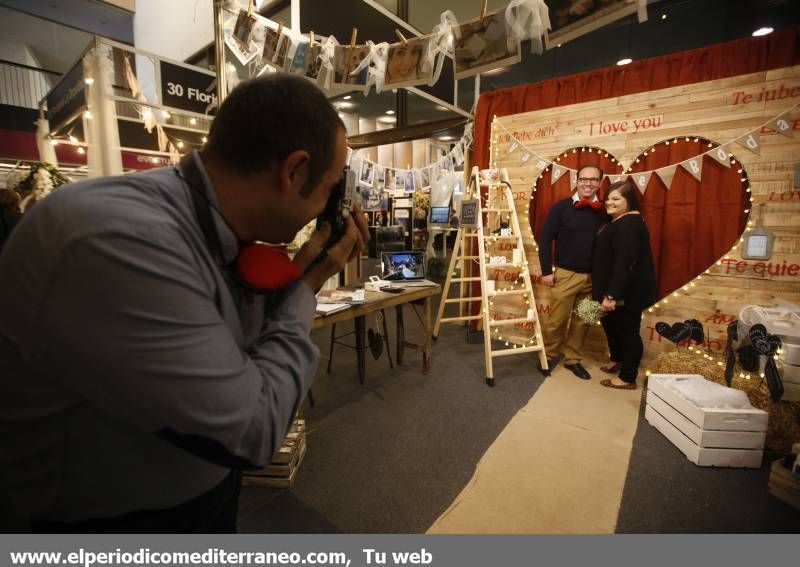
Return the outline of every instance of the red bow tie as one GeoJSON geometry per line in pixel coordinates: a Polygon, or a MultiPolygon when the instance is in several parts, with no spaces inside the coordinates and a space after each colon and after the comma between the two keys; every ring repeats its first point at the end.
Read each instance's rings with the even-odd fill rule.
{"type": "Polygon", "coordinates": [[[575,208],[590,207],[594,210],[600,210],[602,203],[598,200],[590,201],[586,199],[581,199],[576,201],[574,205],[575,208]]]}

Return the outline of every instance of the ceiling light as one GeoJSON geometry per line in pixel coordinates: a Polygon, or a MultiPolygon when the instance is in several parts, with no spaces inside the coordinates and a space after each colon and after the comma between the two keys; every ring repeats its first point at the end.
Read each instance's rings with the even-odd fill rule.
{"type": "Polygon", "coordinates": [[[663,20],[667,19],[667,13],[666,15],[665,13],[661,15],[661,19],[663,20]]]}
{"type": "Polygon", "coordinates": [[[393,110],[387,110],[385,113],[385,114],[390,115],[394,115],[395,113],[395,111],[393,110]]]}
{"type": "Polygon", "coordinates": [[[204,135],[201,139],[203,143],[206,143],[207,141],[207,137],[205,136],[204,135]]]}
{"type": "Polygon", "coordinates": [[[752,33],[752,36],[758,37],[760,36],[764,36],[774,31],[775,30],[771,27],[760,27],[752,33]]]}
{"type": "Polygon", "coordinates": [[[172,116],[171,115],[168,111],[164,110],[162,112],[162,116],[164,119],[168,119],[172,116]]]}
{"type": "Polygon", "coordinates": [[[341,109],[345,109],[352,108],[356,106],[356,103],[352,102],[338,101],[333,104],[334,108],[341,109]]]}
{"type": "Polygon", "coordinates": [[[191,119],[190,117],[189,123],[192,125],[196,125],[197,121],[196,118],[192,117],[191,119]]]}
{"type": "Polygon", "coordinates": [[[84,79],[85,84],[88,85],[92,85],[94,81],[94,79],[90,77],[88,77],[84,79]]]}
{"type": "Polygon", "coordinates": [[[386,116],[377,119],[378,122],[385,123],[394,123],[397,121],[396,117],[386,116]]]}
{"type": "Polygon", "coordinates": [[[343,97],[343,100],[349,100],[353,97],[351,95],[347,95],[343,97]]]}
{"type": "Polygon", "coordinates": [[[184,143],[182,141],[178,141],[177,146],[178,148],[182,148],[184,147],[184,143]]]}
{"type": "Polygon", "coordinates": [[[624,58],[618,61],[617,61],[616,65],[620,66],[629,64],[633,61],[632,60],[631,58],[624,58]]]}
{"type": "Polygon", "coordinates": [[[455,136],[451,136],[447,135],[448,136],[440,136],[438,139],[441,141],[447,141],[454,140],[455,138],[455,136]]]}

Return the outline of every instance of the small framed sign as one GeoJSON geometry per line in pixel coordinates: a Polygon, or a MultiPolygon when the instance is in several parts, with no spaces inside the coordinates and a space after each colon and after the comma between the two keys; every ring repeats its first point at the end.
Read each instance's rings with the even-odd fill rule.
{"type": "Polygon", "coordinates": [[[461,226],[473,228],[477,226],[479,210],[479,203],[478,199],[465,199],[461,201],[461,207],[460,222],[461,226]]]}
{"type": "Polygon", "coordinates": [[[744,238],[742,257],[744,259],[767,260],[772,256],[773,236],[770,232],[758,228],[749,233],[744,238]]]}

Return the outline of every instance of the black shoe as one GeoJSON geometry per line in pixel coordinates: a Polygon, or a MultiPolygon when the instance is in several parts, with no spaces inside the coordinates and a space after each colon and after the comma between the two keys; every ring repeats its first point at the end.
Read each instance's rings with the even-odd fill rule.
{"type": "Polygon", "coordinates": [[[558,354],[552,357],[547,357],[547,363],[548,367],[547,371],[542,368],[540,363],[536,363],[541,374],[545,376],[550,376],[555,367],[563,358],[563,354],[558,354]]]}
{"type": "Polygon", "coordinates": [[[572,364],[565,364],[564,366],[579,378],[583,380],[590,380],[591,376],[586,369],[582,366],[580,362],[572,364]]]}

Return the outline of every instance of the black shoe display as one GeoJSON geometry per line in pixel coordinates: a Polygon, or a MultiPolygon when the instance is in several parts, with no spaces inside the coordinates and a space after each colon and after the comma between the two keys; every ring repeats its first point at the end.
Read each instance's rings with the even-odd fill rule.
{"type": "Polygon", "coordinates": [[[580,362],[572,364],[565,364],[564,366],[579,378],[583,380],[590,380],[591,376],[588,372],[582,365],[580,362]]]}

